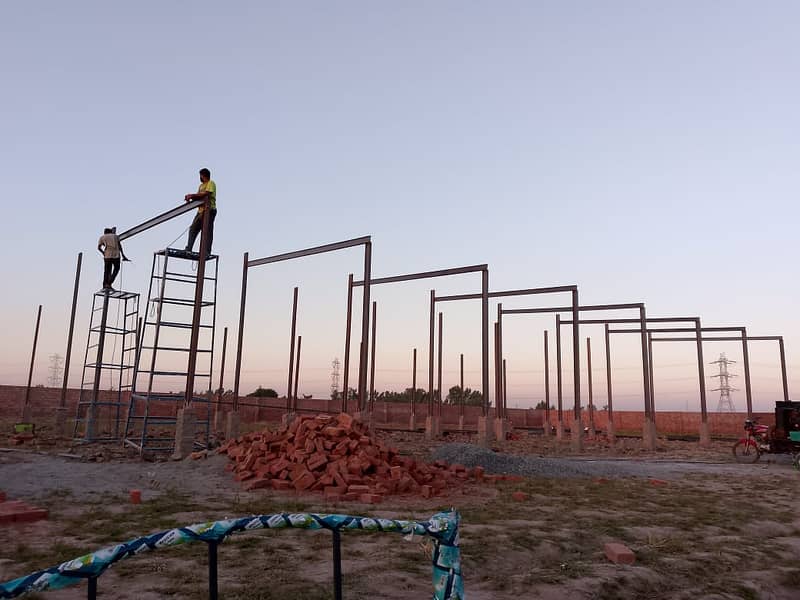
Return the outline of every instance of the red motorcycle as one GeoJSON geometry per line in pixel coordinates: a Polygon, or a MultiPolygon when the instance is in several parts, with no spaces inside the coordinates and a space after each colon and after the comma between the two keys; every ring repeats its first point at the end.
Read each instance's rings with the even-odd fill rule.
{"type": "Polygon", "coordinates": [[[781,436],[782,430],[778,431],[778,436],[768,426],[760,424],[753,420],[747,419],[744,426],[746,436],[738,440],[733,447],[733,453],[738,463],[756,463],[763,453],[782,454],[792,454],[792,465],[800,471],[800,432],[790,432],[788,436],[781,436]]]}

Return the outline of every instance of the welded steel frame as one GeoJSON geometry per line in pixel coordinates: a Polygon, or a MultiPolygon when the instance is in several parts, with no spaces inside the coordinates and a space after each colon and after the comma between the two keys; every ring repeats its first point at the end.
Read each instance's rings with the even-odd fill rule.
{"type": "MultiPolygon", "coordinates": [[[[779,353],[782,385],[783,397],[785,402],[789,402],[788,381],[785,354],[784,340],[783,336],[751,336],[745,334],[744,338],[746,342],[757,341],[777,341],[779,345],[779,353]]],[[[742,337],[730,337],[702,336],[702,342],[719,342],[728,341],[733,342],[742,341],[742,337]]],[[[686,341],[693,340],[693,338],[652,338],[652,342],[669,341],[686,341]]],[[[708,329],[713,330],[717,328],[704,328],[704,331],[708,329]]],[[[749,411],[749,416],[752,416],[752,411],[749,411]]],[[[749,364],[747,372],[749,377],[749,364]]],[[[746,332],[746,327],[741,329],[746,332]]]]}
{"type": "MultiPolygon", "coordinates": [[[[489,377],[488,354],[488,264],[475,265],[430,271],[385,277],[373,279],[371,285],[377,285],[404,282],[425,279],[444,277],[481,272],[481,293],[473,295],[482,300],[482,390],[484,399],[483,406],[483,416],[488,416],[488,385],[489,377]]],[[[429,353],[429,394],[427,408],[427,416],[433,416],[434,376],[435,301],[435,291],[431,289],[431,299],[429,353]]],[[[352,287],[364,286],[364,281],[348,281],[348,297],[350,297],[352,287]]],[[[364,396],[360,394],[358,400],[359,411],[364,409],[364,396]]],[[[416,403],[412,403],[412,415],[416,416],[416,403]]],[[[348,302],[348,325],[350,321],[350,306],[348,302]]],[[[349,346],[346,346],[346,352],[349,352],[349,346]]],[[[347,374],[345,370],[345,379],[347,374]]]]}
{"type": "MultiPolygon", "coordinates": [[[[372,244],[370,235],[357,238],[251,260],[247,251],[243,256],[243,264],[237,349],[234,389],[233,410],[238,411],[245,316],[248,273],[250,268],[285,261],[362,246],[364,250],[362,325],[362,341],[360,353],[359,384],[359,392],[363,398],[366,390],[367,380],[367,368],[369,328],[370,315],[369,313],[371,284],[372,244]]],[[[344,390],[345,398],[348,390],[344,390]]]]}

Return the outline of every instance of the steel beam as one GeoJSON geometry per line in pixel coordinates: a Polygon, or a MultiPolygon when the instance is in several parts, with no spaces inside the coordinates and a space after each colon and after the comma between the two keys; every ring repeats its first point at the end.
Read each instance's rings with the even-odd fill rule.
{"type": "Polygon", "coordinates": [[[249,261],[248,267],[252,267],[284,261],[324,253],[355,247],[368,244],[371,239],[369,235],[349,240],[309,248],[301,250],[284,253],[249,261]]]}
{"type": "Polygon", "coordinates": [[[202,206],[206,200],[199,199],[191,201],[161,214],[129,229],[123,232],[117,236],[120,241],[127,239],[158,225],[202,206]]]}

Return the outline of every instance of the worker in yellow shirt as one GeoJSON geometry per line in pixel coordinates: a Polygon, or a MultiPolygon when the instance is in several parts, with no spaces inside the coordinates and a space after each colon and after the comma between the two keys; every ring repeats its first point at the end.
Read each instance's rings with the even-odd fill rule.
{"type": "MultiPolygon", "coordinates": [[[[185,195],[185,202],[201,199],[210,199],[209,206],[210,206],[209,225],[206,247],[207,255],[210,255],[212,246],[214,221],[217,213],[216,202],[216,184],[211,178],[210,170],[206,168],[201,168],[199,174],[201,183],[198,189],[197,193],[185,195]]],[[[194,243],[198,235],[202,230],[204,206],[200,206],[189,230],[187,245],[185,250],[192,253],[194,243]]]]}

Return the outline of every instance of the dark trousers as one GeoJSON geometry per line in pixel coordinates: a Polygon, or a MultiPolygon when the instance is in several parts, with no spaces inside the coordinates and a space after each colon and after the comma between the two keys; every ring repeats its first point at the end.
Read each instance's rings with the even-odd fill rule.
{"type": "Polygon", "coordinates": [[[103,288],[111,287],[120,270],[120,257],[116,258],[104,258],[104,271],[103,288]]]}
{"type": "MultiPolygon", "coordinates": [[[[202,232],[203,216],[204,215],[197,213],[190,227],[186,249],[192,251],[196,238],[202,232]]],[[[217,209],[210,209],[209,224],[206,247],[206,253],[210,255],[212,246],[213,238],[214,221],[217,213],[217,209]]]]}

